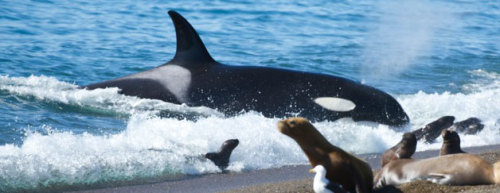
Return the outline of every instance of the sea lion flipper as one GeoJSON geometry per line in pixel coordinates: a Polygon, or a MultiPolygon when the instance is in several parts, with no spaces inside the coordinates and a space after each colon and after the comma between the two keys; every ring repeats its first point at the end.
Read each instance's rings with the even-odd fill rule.
{"type": "Polygon", "coordinates": [[[450,180],[452,176],[448,174],[436,173],[429,173],[429,175],[422,177],[423,179],[437,184],[447,184],[450,180]]]}

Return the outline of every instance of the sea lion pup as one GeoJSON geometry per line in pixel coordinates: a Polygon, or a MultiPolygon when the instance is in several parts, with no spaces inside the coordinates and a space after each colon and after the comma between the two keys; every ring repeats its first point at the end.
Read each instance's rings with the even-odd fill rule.
{"type": "Polygon", "coordinates": [[[443,130],[442,133],[443,143],[439,153],[440,156],[451,154],[463,153],[467,153],[463,151],[462,150],[460,146],[460,139],[458,134],[456,133],[458,132],[447,130],[443,130]]]}
{"type": "Polygon", "coordinates": [[[206,153],[204,157],[210,160],[223,171],[228,167],[229,163],[230,156],[233,150],[237,147],[239,143],[239,139],[229,139],[231,140],[226,140],[221,146],[219,150],[220,151],[214,152],[206,153]]]}
{"type": "Polygon", "coordinates": [[[459,122],[456,122],[450,129],[450,130],[454,130],[460,133],[463,133],[467,135],[472,135],[477,133],[481,131],[484,127],[484,126],[481,122],[481,120],[475,117],[471,117],[467,119],[459,122]]]}
{"type": "Polygon", "coordinates": [[[393,160],[398,159],[411,158],[411,156],[415,153],[417,142],[416,138],[414,133],[408,132],[409,133],[404,133],[402,138],[400,142],[391,148],[385,151],[382,157],[381,162],[381,167],[385,166],[388,163],[393,160]]]}
{"type": "Polygon", "coordinates": [[[418,141],[419,140],[423,138],[425,142],[430,143],[436,139],[441,133],[442,130],[448,128],[453,125],[453,122],[455,118],[452,116],[444,116],[428,124],[423,128],[413,131],[418,141]]]}
{"type": "Polygon", "coordinates": [[[320,164],[326,168],[326,178],[331,182],[341,184],[344,189],[352,193],[356,192],[361,193],[371,192],[373,183],[373,176],[371,168],[367,163],[337,147],[330,144],[312,124],[307,119],[299,117],[285,119],[285,120],[278,122],[278,130],[285,135],[289,136],[297,142],[308,158],[313,168],[320,164]]]}
{"type": "Polygon", "coordinates": [[[442,156],[419,160],[411,159],[401,159],[392,161],[382,168],[380,172],[376,176],[374,180],[377,188],[387,185],[397,185],[415,180],[426,180],[434,183],[446,185],[469,185],[492,184],[500,184],[500,161],[499,161],[492,165],[479,157],[471,154],[451,154],[442,156]]]}

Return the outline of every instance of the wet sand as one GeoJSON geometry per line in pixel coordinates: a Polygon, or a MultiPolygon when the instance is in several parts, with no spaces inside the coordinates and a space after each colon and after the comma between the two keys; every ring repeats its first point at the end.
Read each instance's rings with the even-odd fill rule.
{"type": "MultiPolygon", "coordinates": [[[[386,187],[373,191],[376,193],[417,193],[438,192],[443,193],[462,192],[479,193],[500,192],[500,185],[487,185],[465,186],[452,186],[440,185],[425,181],[417,181],[408,183],[395,187],[386,187]]],[[[312,178],[297,180],[278,183],[270,183],[259,185],[250,186],[223,192],[224,193],[246,193],[250,192],[259,193],[257,192],[266,193],[273,193],[277,192],[284,193],[315,193],[312,189],[312,178]]],[[[500,160],[500,146],[492,146],[490,147],[484,147],[464,148],[469,153],[473,153],[478,155],[487,161],[493,163],[500,160]]],[[[419,158],[425,158],[439,155],[437,151],[431,150],[433,151],[417,152],[414,157],[419,158]]],[[[376,167],[372,167],[380,170],[380,166],[376,167]]]]}
{"type": "MultiPolygon", "coordinates": [[[[297,166],[288,166],[276,169],[272,169],[253,171],[238,173],[214,174],[195,176],[191,176],[178,180],[173,180],[156,183],[134,185],[95,189],[92,190],[72,191],[80,193],[107,193],[111,192],[122,193],[157,193],[173,192],[196,193],[225,192],[229,193],[250,192],[283,192],[312,193],[312,182],[313,174],[308,173],[311,165],[301,165],[297,166]]],[[[462,186],[450,186],[438,185],[426,182],[420,181],[404,184],[398,187],[388,187],[375,192],[403,192],[405,193],[418,192],[500,192],[500,185],[462,186]]],[[[484,146],[468,148],[463,148],[465,152],[477,154],[489,162],[494,162],[500,159],[500,144],[498,145],[484,146]]],[[[369,163],[374,170],[380,169],[380,154],[368,154],[359,156],[369,163]]],[[[438,156],[438,150],[429,150],[431,151],[418,152],[412,157],[416,158],[425,158],[438,156]]]]}

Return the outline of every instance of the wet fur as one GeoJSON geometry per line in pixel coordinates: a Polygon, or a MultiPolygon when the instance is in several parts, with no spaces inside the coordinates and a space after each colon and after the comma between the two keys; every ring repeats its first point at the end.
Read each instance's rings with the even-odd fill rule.
{"type": "Polygon", "coordinates": [[[400,142],[391,148],[384,152],[384,153],[381,160],[381,167],[385,166],[388,163],[393,160],[399,159],[410,158],[415,152],[417,143],[417,139],[413,133],[405,133],[402,138],[400,142]]]}
{"type": "Polygon", "coordinates": [[[337,183],[341,184],[344,188],[350,192],[363,192],[361,193],[371,192],[373,185],[373,174],[369,165],[360,159],[329,143],[313,125],[306,118],[295,117],[297,118],[289,118],[278,123],[278,130],[282,133],[292,138],[297,142],[308,158],[313,168],[317,165],[322,165],[326,168],[327,172],[326,178],[331,182],[337,183]]]}
{"type": "Polygon", "coordinates": [[[233,150],[237,147],[239,143],[239,139],[229,139],[231,140],[226,140],[221,146],[219,150],[220,151],[214,152],[206,153],[204,157],[210,160],[223,171],[229,166],[230,157],[233,150]]]}
{"type": "Polygon", "coordinates": [[[460,139],[458,133],[454,131],[447,130],[443,130],[442,133],[443,143],[439,153],[440,156],[444,155],[462,153],[466,153],[461,149],[460,144],[460,139]]]}
{"type": "Polygon", "coordinates": [[[418,140],[424,139],[425,142],[430,143],[434,141],[440,135],[442,130],[448,128],[453,125],[453,122],[455,118],[452,116],[444,116],[428,124],[424,127],[414,131],[413,132],[418,140]]]}
{"type": "Polygon", "coordinates": [[[493,165],[488,163],[479,157],[471,154],[465,154],[454,154],[419,160],[413,159],[405,159],[395,160],[384,166],[376,176],[374,182],[377,188],[388,185],[397,185],[415,180],[427,180],[438,184],[455,185],[469,185],[492,184],[496,184],[500,183],[500,162],[498,162],[493,165]]]}

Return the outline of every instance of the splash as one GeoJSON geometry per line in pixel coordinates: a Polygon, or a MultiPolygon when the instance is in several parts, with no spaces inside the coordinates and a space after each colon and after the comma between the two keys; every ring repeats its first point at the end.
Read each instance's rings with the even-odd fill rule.
{"type": "Polygon", "coordinates": [[[437,5],[435,1],[405,0],[403,1],[385,1],[379,3],[378,10],[380,14],[378,23],[373,25],[366,38],[366,45],[362,56],[364,61],[362,66],[361,75],[363,82],[370,82],[387,79],[397,76],[412,66],[417,64],[418,57],[427,56],[433,44],[433,37],[438,29],[445,22],[450,20],[450,15],[443,6],[437,5]]]}
{"type": "MultiPolygon", "coordinates": [[[[120,132],[99,135],[86,133],[76,134],[70,131],[63,131],[47,126],[47,130],[52,130],[43,134],[35,132],[28,133],[20,146],[9,144],[0,146],[0,188],[0,192],[8,192],[12,190],[34,190],[62,186],[91,186],[95,184],[144,181],[150,179],[168,179],[174,176],[181,175],[215,173],[220,171],[214,164],[201,157],[204,153],[217,150],[225,140],[236,138],[240,140],[240,144],[233,152],[228,170],[235,172],[280,167],[285,165],[308,164],[307,159],[295,141],[279,133],[276,128],[278,118],[267,118],[256,112],[249,112],[233,117],[208,116],[195,120],[191,120],[161,117],[153,115],[145,108],[133,105],[147,101],[133,97],[122,96],[114,90],[88,91],[79,89],[74,85],[62,82],[53,78],[32,76],[27,78],[0,77],[0,88],[16,95],[33,97],[38,99],[114,109],[129,108],[133,109],[124,130],[120,132]],[[102,98],[111,101],[117,100],[121,102],[110,105],[97,98],[102,98]],[[37,91],[55,89],[47,92],[37,91]]],[[[498,117],[500,107],[491,104],[500,104],[499,73],[475,70],[468,73],[476,77],[476,81],[464,86],[464,93],[430,93],[420,92],[413,94],[396,96],[412,120],[411,124],[401,130],[395,130],[387,126],[368,122],[354,122],[350,117],[332,122],[327,121],[313,123],[316,127],[331,143],[356,154],[382,152],[399,141],[403,132],[416,129],[444,115],[454,115],[459,121],[472,116],[480,118],[485,125],[485,129],[476,135],[461,136],[463,147],[493,144],[500,142],[500,134],[498,117]]],[[[418,142],[418,150],[437,149],[442,145],[439,137],[435,143],[429,144],[418,142]]],[[[177,106],[162,106],[164,102],[156,101],[150,111],[157,107],[168,108],[180,108],[177,106]]]]}
{"type": "Polygon", "coordinates": [[[113,111],[119,113],[130,115],[138,113],[147,113],[154,115],[166,111],[171,114],[190,114],[204,116],[223,116],[223,114],[213,109],[206,107],[189,107],[184,104],[179,105],[165,102],[159,100],[143,99],[137,97],[121,95],[118,88],[111,88],[90,90],[82,89],[77,85],[60,81],[53,77],[41,76],[36,76],[32,75],[28,77],[12,77],[0,75],[0,90],[4,90],[20,96],[33,97],[37,100],[42,101],[55,102],[67,105],[80,106],[92,109],[113,111]]]}

